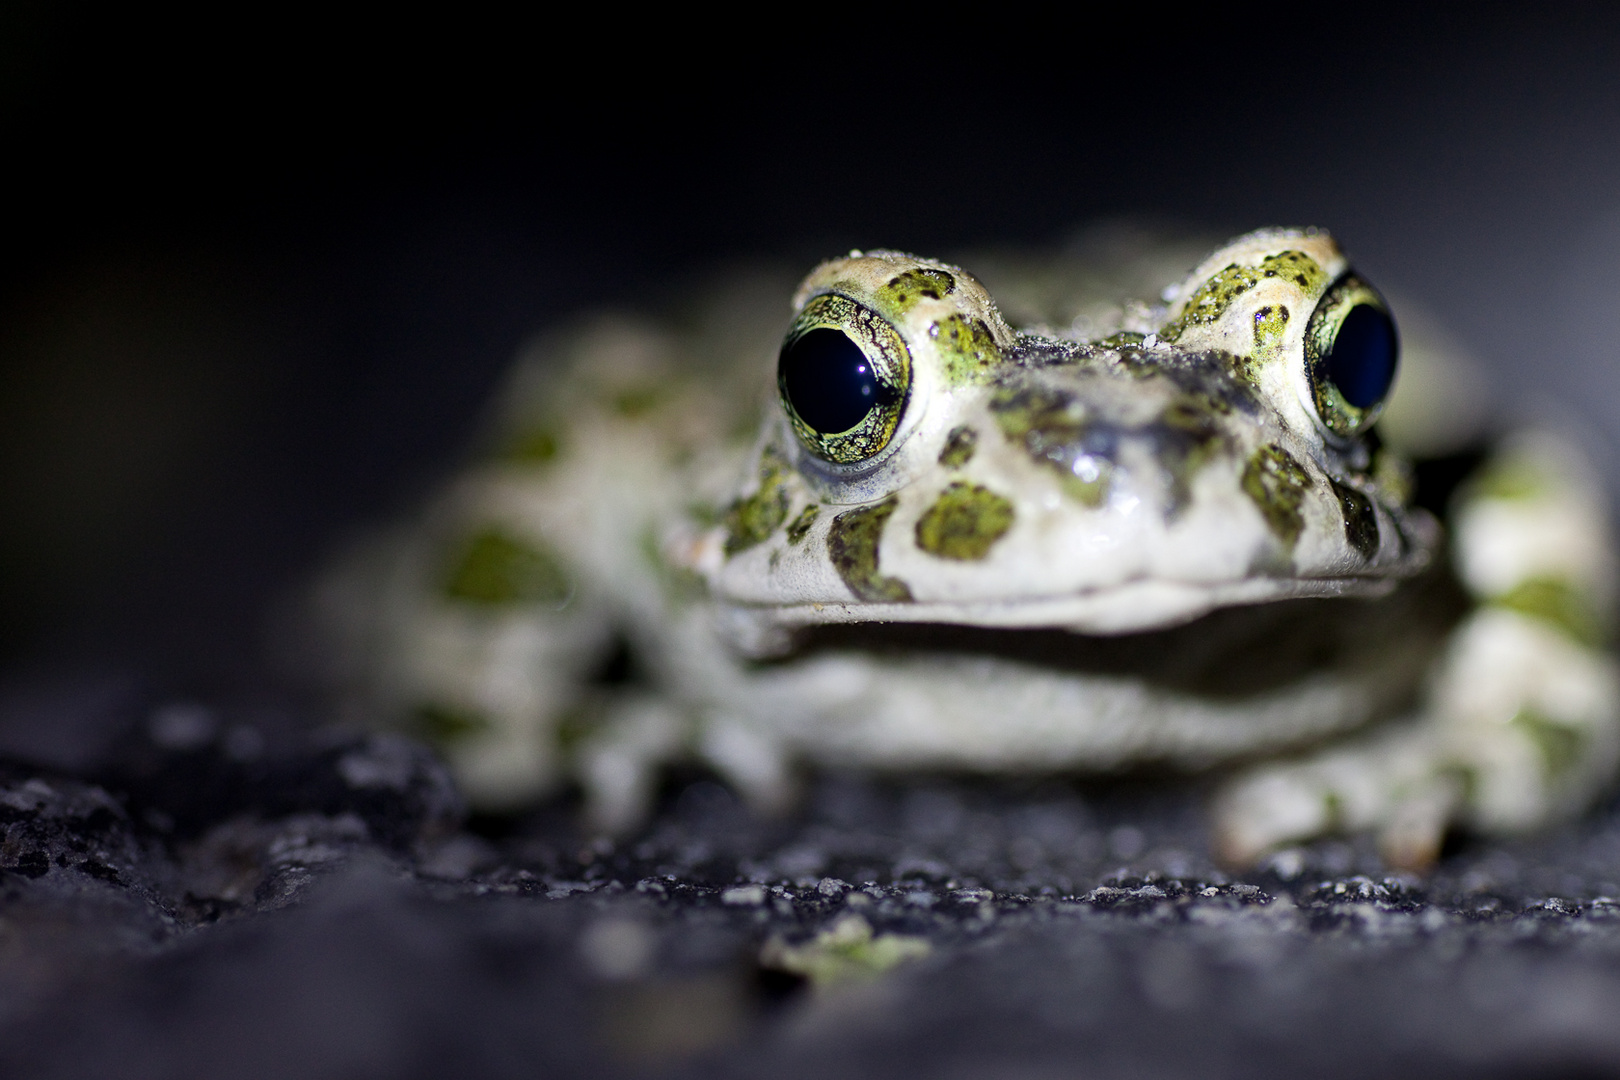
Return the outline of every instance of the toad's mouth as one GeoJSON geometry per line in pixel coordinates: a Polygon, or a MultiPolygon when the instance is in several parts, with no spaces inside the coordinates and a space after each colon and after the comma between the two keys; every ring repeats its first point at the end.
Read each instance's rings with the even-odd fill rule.
{"type": "Polygon", "coordinates": [[[1416,680],[1468,607],[1467,598],[1451,574],[1436,569],[1392,593],[1374,599],[1338,600],[1311,598],[1217,609],[1176,625],[1111,635],[1077,633],[1063,628],[916,622],[845,622],[803,627],[793,635],[789,652],[767,664],[789,664],[823,655],[856,653],[897,663],[944,658],[986,658],[1058,674],[1129,679],[1168,691],[1219,700],[1239,700],[1282,690],[1325,670],[1343,673],[1408,670],[1416,680]]]}
{"type": "Polygon", "coordinates": [[[759,657],[779,656],[803,635],[844,625],[853,633],[860,627],[941,627],[982,630],[985,637],[1040,631],[1055,632],[1059,638],[1143,636],[1218,616],[1223,610],[1278,606],[1275,602],[1320,602],[1348,597],[1375,598],[1389,594],[1397,583],[1388,579],[1350,576],[1334,578],[1255,578],[1223,583],[1190,583],[1156,580],[1140,580],[1074,595],[989,602],[820,603],[774,606],[723,605],[722,632],[743,654],[759,657]]]}

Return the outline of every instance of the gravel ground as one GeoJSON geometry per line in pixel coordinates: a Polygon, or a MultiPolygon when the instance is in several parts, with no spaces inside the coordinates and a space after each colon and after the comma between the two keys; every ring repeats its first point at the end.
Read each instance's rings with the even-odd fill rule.
{"type": "Polygon", "coordinates": [[[313,735],[228,724],[194,705],[154,709],[112,748],[118,769],[43,770],[16,764],[0,769],[0,1071],[7,1075],[317,1077],[807,1075],[1049,1076],[1524,1073],[1620,1070],[1620,806],[1610,805],[1561,833],[1506,845],[1460,840],[1428,879],[1386,875],[1369,848],[1336,841],[1288,851],[1242,878],[1223,874],[1206,853],[1200,784],[1171,779],[1082,784],[820,776],[792,819],[760,822],[710,777],[672,777],[656,819],[642,835],[614,846],[579,834],[567,798],[517,820],[469,819],[441,767],[423,748],[397,737],[313,735]]]}

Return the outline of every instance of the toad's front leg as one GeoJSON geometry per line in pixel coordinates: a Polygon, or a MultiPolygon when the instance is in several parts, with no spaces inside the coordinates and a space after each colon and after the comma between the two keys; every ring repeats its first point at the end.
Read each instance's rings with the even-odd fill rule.
{"type": "Polygon", "coordinates": [[[1614,562],[1600,484],[1572,449],[1545,436],[1523,436],[1509,443],[1458,496],[1452,552],[1460,577],[1480,604],[1458,627],[1430,677],[1424,708],[1415,717],[1305,759],[1255,768],[1228,785],[1216,800],[1216,846],[1227,862],[1247,866],[1278,846],[1334,832],[1376,831],[1385,858],[1393,865],[1418,869],[1434,861],[1446,828],[1456,825],[1495,835],[1526,831],[1583,811],[1612,779],[1620,759],[1620,681],[1612,655],[1603,647],[1614,586],[1614,562]]]}

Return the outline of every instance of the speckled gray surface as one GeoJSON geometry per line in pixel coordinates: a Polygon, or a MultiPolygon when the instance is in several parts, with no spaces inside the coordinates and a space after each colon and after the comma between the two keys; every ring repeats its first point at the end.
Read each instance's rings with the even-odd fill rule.
{"type": "Polygon", "coordinates": [[[1477,1074],[1620,1070],[1620,808],[1611,805],[1561,833],[1505,845],[1460,840],[1429,879],[1384,875],[1370,850],[1336,841],[1287,852],[1250,876],[1225,876],[1204,849],[1201,785],[1178,781],[994,784],[941,777],[894,781],[855,775],[821,776],[795,817],[760,822],[709,777],[672,778],[656,822],[619,846],[583,838],[566,799],[517,821],[468,821],[440,766],[423,749],[393,737],[261,736],[173,708],[156,711],[95,778],[14,766],[0,783],[0,1072],[33,1076],[216,1076],[851,1075],[1020,1076],[1477,1074]],[[809,982],[780,960],[855,916],[881,939],[926,940],[928,952],[868,978],[809,982]]]}

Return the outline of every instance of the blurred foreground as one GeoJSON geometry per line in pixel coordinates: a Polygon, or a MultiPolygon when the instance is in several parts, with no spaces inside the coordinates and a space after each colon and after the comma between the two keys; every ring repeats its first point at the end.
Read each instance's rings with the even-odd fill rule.
{"type": "Polygon", "coordinates": [[[393,737],[276,744],[193,706],[168,706],[130,736],[105,787],[12,768],[2,778],[0,1072],[32,1076],[598,1076],[1053,1075],[1499,1075],[1620,1068],[1620,804],[1536,844],[1464,845],[1428,881],[1382,875],[1372,852],[1338,841],[1282,852],[1257,873],[1234,880],[1213,866],[1203,846],[1201,792],[1179,785],[1007,786],[920,779],[900,784],[838,774],[819,780],[803,813],[779,823],[753,820],[723,787],[700,775],[672,779],[656,822],[619,846],[580,837],[563,802],[514,820],[467,822],[441,768],[421,750],[393,737]]]}

